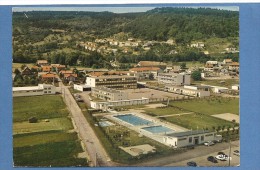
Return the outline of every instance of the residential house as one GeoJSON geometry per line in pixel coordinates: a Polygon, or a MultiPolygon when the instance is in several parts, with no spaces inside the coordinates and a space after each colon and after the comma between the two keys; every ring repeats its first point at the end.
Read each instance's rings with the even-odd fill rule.
{"type": "Polygon", "coordinates": [[[41,66],[49,65],[48,61],[46,60],[37,60],[36,65],[41,66]]]}
{"type": "Polygon", "coordinates": [[[46,66],[42,65],[41,68],[42,68],[42,72],[51,72],[52,70],[52,66],[44,65],[46,66]]]}
{"type": "Polygon", "coordinates": [[[45,73],[47,74],[42,74],[41,77],[42,81],[53,82],[57,81],[58,77],[56,74],[52,73],[45,73]]]}
{"type": "Polygon", "coordinates": [[[28,76],[29,75],[33,75],[33,74],[30,68],[29,67],[25,67],[21,72],[21,75],[24,75],[22,76],[27,75],[28,76]]]}
{"type": "Polygon", "coordinates": [[[198,43],[194,43],[189,46],[197,48],[201,48],[205,47],[205,44],[202,42],[196,42],[198,43]]]}

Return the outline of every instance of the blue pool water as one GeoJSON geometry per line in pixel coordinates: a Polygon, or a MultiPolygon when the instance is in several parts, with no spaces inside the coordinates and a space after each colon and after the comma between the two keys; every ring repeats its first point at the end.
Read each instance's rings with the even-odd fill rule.
{"type": "Polygon", "coordinates": [[[160,133],[165,132],[163,133],[168,132],[172,132],[175,130],[166,127],[164,126],[152,126],[148,127],[145,127],[141,129],[148,131],[152,133],[160,133]]]}
{"type": "Polygon", "coordinates": [[[141,125],[148,125],[152,123],[152,122],[147,120],[131,114],[126,114],[128,115],[123,115],[113,116],[128,123],[136,126],[141,125]]]}

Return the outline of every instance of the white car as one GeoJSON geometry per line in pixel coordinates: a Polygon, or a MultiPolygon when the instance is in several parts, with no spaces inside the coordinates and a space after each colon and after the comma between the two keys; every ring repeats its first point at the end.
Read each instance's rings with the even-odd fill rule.
{"type": "Polygon", "coordinates": [[[214,142],[210,141],[206,142],[203,144],[206,146],[210,146],[216,144],[214,142]]]}
{"type": "Polygon", "coordinates": [[[226,161],[230,159],[231,160],[233,159],[227,155],[218,155],[216,156],[215,157],[215,158],[222,161],[226,161]]]}

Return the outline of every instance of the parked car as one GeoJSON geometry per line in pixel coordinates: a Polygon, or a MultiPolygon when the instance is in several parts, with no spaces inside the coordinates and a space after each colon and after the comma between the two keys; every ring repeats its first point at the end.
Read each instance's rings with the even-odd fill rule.
{"type": "Polygon", "coordinates": [[[225,161],[226,161],[230,159],[231,160],[233,159],[227,155],[218,155],[214,157],[218,160],[225,161]]]}
{"type": "Polygon", "coordinates": [[[214,145],[214,142],[210,141],[208,141],[204,143],[205,146],[209,146],[214,145]]]}
{"type": "Polygon", "coordinates": [[[197,166],[196,162],[192,161],[188,162],[187,163],[188,166],[197,167],[197,166]]]}
{"type": "Polygon", "coordinates": [[[218,163],[217,159],[215,157],[211,156],[210,156],[206,159],[209,161],[213,163],[218,163]]]}
{"type": "Polygon", "coordinates": [[[233,154],[237,156],[240,156],[240,151],[239,150],[235,150],[234,152],[233,150],[233,154]]]}

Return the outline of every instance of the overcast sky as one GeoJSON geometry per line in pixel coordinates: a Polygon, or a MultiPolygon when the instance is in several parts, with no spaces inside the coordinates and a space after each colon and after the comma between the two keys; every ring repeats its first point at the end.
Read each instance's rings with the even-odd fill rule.
{"type": "MultiPolygon", "coordinates": [[[[98,12],[107,11],[117,13],[126,13],[141,12],[145,12],[152,9],[157,8],[153,6],[152,7],[147,6],[143,7],[14,7],[13,10],[15,12],[37,11],[91,11],[98,12]]],[[[238,11],[240,7],[236,6],[206,6],[204,7],[213,8],[222,9],[234,11],[238,11]]],[[[191,8],[199,8],[194,6],[191,8]]],[[[186,7],[188,7],[187,5],[186,7]]]]}

